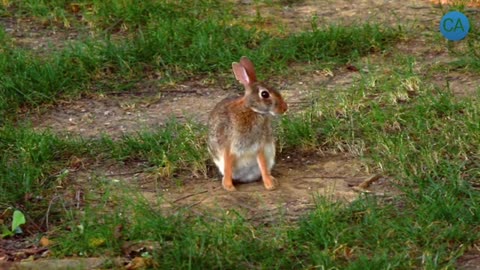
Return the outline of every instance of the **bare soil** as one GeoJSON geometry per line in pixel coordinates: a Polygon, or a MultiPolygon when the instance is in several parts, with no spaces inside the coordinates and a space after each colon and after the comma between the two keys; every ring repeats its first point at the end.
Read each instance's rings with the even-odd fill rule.
{"type": "Polygon", "coordinates": [[[237,192],[226,192],[221,185],[221,176],[215,171],[212,176],[207,178],[199,176],[195,177],[184,175],[177,176],[176,180],[162,181],[155,177],[144,173],[130,173],[134,168],[125,169],[119,172],[115,167],[97,176],[111,181],[135,183],[139,186],[144,197],[151,201],[162,201],[161,207],[167,213],[172,213],[185,208],[197,213],[215,212],[225,210],[234,210],[243,214],[246,218],[265,223],[279,221],[281,217],[291,220],[295,220],[307,210],[314,207],[317,196],[326,197],[330,200],[347,203],[356,199],[361,192],[384,197],[391,197],[399,194],[399,191],[395,189],[392,180],[385,177],[378,177],[374,181],[368,182],[371,177],[359,161],[344,154],[324,153],[299,153],[290,155],[282,154],[272,173],[279,183],[277,189],[270,191],[265,190],[261,181],[245,184],[236,184],[237,192]]]}

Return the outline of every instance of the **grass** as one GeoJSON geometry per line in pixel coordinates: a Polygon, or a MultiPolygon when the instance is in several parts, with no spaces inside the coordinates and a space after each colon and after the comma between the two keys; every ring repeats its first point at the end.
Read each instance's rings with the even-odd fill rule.
{"type": "MultiPolygon", "coordinates": [[[[0,206],[21,209],[36,232],[47,228],[46,216],[55,229],[49,232],[56,244],[52,249],[54,256],[123,256],[125,243],[154,243],[155,247],[142,253],[152,268],[266,268],[294,269],[313,268],[372,269],[455,268],[457,259],[479,241],[478,185],[480,154],[479,93],[472,93],[470,99],[456,98],[448,88],[440,88],[430,83],[414,57],[392,52],[392,44],[404,37],[398,30],[368,24],[353,27],[329,26],[280,37],[232,23],[231,6],[222,7],[218,1],[145,1],[138,5],[135,1],[3,1],[2,13],[8,16],[21,16],[86,31],[92,28],[95,34],[59,49],[51,48],[41,52],[18,47],[8,34],[1,30],[0,81],[0,112],[5,116],[0,128],[0,206]],[[186,173],[207,174],[208,158],[204,143],[205,127],[192,122],[183,123],[172,120],[157,131],[144,131],[114,139],[107,136],[91,139],[62,137],[51,132],[40,132],[17,121],[17,112],[87,91],[95,91],[104,85],[118,88],[144,78],[148,72],[160,72],[162,78],[184,78],[189,75],[210,75],[227,72],[230,63],[243,55],[254,57],[261,75],[287,74],[291,63],[339,67],[348,62],[362,67],[349,88],[332,90],[318,89],[312,107],[301,113],[286,116],[277,123],[282,151],[307,150],[346,151],[358,156],[366,166],[394,180],[403,194],[388,200],[366,194],[350,204],[337,203],[322,197],[317,198],[316,207],[295,224],[280,220],[278,224],[258,225],[233,211],[201,216],[182,209],[170,216],[153,202],[147,202],[134,190],[98,176],[89,180],[84,205],[80,210],[74,208],[60,188],[71,184],[69,172],[75,169],[79,160],[95,163],[127,164],[133,161],[144,161],[147,167],[167,179],[186,173]],[[364,60],[373,52],[380,58],[380,66],[364,60]]],[[[477,42],[478,36],[472,35],[472,42],[477,42]]],[[[3,224],[9,220],[1,214],[3,224]]]]}
{"type": "Polygon", "coordinates": [[[2,151],[1,158],[0,173],[2,181],[0,188],[0,202],[4,204],[11,201],[20,201],[26,193],[41,193],[43,188],[48,189],[48,185],[52,184],[56,181],[48,181],[49,178],[54,176],[59,168],[57,160],[62,160],[66,159],[70,156],[69,151],[76,152],[77,148],[74,144],[69,144],[62,142],[54,135],[48,132],[42,133],[38,133],[27,127],[22,127],[14,128],[8,125],[2,127],[0,131],[0,143],[2,151]]]}
{"type": "Polygon", "coordinates": [[[188,168],[189,172],[206,176],[208,155],[205,144],[206,138],[205,126],[190,121],[186,123],[181,123],[174,119],[170,119],[163,128],[158,131],[146,131],[140,132],[134,135],[126,135],[119,141],[115,141],[107,137],[103,139],[102,144],[107,145],[111,152],[111,157],[117,160],[123,161],[134,160],[142,160],[147,162],[155,167],[158,174],[165,177],[170,177],[175,173],[188,168]]]}
{"type": "MultiPolygon", "coordinates": [[[[64,95],[75,95],[82,92],[105,88],[104,83],[109,88],[120,88],[117,83],[113,85],[108,82],[119,81],[126,85],[147,78],[149,74],[159,74],[163,81],[168,81],[172,78],[186,79],[194,74],[210,74],[214,72],[227,72],[230,68],[230,63],[239,59],[243,55],[248,55],[256,60],[260,75],[265,72],[270,74],[286,68],[287,64],[293,62],[305,62],[342,64],[369,53],[383,50],[399,38],[400,34],[398,30],[365,24],[355,27],[332,26],[298,34],[292,34],[285,37],[275,37],[256,29],[247,29],[239,25],[229,25],[228,9],[219,9],[220,1],[199,1],[193,10],[186,4],[158,1],[146,1],[141,5],[137,5],[135,1],[115,1],[111,3],[93,1],[81,4],[86,9],[81,12],[94,12],[93,16],[100,20],[110,20],[109,13],[115,22],[117,17],[128,18],[145,18],[134,22],[128,28],[130,32],[114,36],[110,34],[100,34],[96,37],[87,37],[80,41],[72,42],[62,49],[51,49],[39,54],[27,49],[19,49],[11,39],[4,33],[0,35],[2,39],[0,69],[3,75],[0,81],[2,97],[0,101],[0,114],[13,115],[22,106],[38,106],[43,103],[52,102],[64,95]],[[121,11],[133,13],[125,15],[121,11]],[[147,16],[139,16],[147,12],[147,16]]],[[[55,2],[19,1],[11,3],[3,9],[32,16],[49,16],[41,10],[52,10],[51,6],[68,8],[72,3],[65,1],[55,2]]],[[[94,23],[95,26],[109,23],[94,23]]]]}
{"type": "MultiPolygon", "coordinates": [[[[326,198],[318,198],[316,208],[295,225],[287,224],[280,226],[257,226],[246,220],[239,214],[231,213],[222,217],[192,216],[187,212],[168,217],[149,202],[145,202],[132,191],[118,192],[122,188],[107,185],[102,189],[110,191],[98,209],[92,206],[87,215],[70,220],[69,227],[78,229],[63,235],[61,244],[56,248],[58,254],[91,256],[108,252],[119,253],[125,241],[153,241],[160,246],[159,251],[149,251],[147,255],[166,268],[231,268],[239,265],[249,268],[303,268],[311,266],[336,267],[352,269],[376,268],[380,269],[441,268],[454,267],[456,260],[478,240],[479,213],[477,208],[480,198],[475,188],[479,173],[479,138],[478,99],[458,100],[446,89],[438,89],[421,80],[414,70],[415,63],[411,57],[400,57],[396,63],[394,76],[382,69],[362,74],[356,87],[325,96],[309,112],[284,118],[279,124],[280,136],[287,152],[293,147],[336,149],[341,145],[349,145],[348,149],[355,149],[359,144],[364,146],[358,152],[367,164],[395,179],[405,194],[389,201],[366,195],[349,205],[331,202],[326,198]],[[123,227],[123,236],[111,236],[117,226],[123,227]],[[401,91],[413,91],[407,100],[401,91]],[[104,204],[113,206],[105,215],[104,204]],[[97,219],[98,212],[103,213],[100,226],[97,219]],[[343,106],[344,113],[340,114],[338,106],[343,106]]],[[[171,131],[127,137],[119,144],[124,152],[120,156],[157,156],[148,150],[170,148],[171,131]]],[[[171,122],[169,130],[184,133],[181,127],[171,122]]],[[[187,134],[202,134],[201,130],[186,128],[194,133],[187,134]]]]}

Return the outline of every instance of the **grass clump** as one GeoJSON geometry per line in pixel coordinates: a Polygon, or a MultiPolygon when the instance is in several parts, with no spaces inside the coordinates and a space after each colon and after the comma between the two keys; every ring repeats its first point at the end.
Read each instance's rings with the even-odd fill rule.
{"type": "Polygon", "coordinates": [[[193,2],[188,0],[174,1],[164,1],[148,0],[140,2],[132,0],[109,0],[105,1],[97,0],[82,0],[76,1],[66,0],[44,1],[27,0],[23,1],[13,0],[0,3],[0,10],[6,15],[15,16],[32,17],[42,22],[67,28],[73,27],[82,30],[85,26],[101,32],[133,31],[146,25],[153,19],[160,18],[164,18],[168,20],[179,18],[193,18],[200,20],[208,17],[223,18],[230,16],[231,4],[225,3],[220,1],[198,0],[193,2]]]}
{"type": "Polygon", "coordinates": [[[262,228],[256,228],[242,217],[234,212],[224,216],[212,219],[208,217],[192,216],[182,210],[172,216],[167,216],[154,205],[131,192],[119,194],[117,185],[115,194],[109,202],[118,205],[106,213],[100,209],[89,209],[85,216],[70,221],[68,225],[76,229],[64,237],[57,247],[56,251],[67,255],[80,254],[87,256],[94,256],[107,252],[121,253],[122,246],[125,242],[142,244],[146,241],[155,249],[149,249],[143,254],[143,258],[153,258],[153,264],[161,268],[190,269],[250,267],[254,266],[263,267],[273,267],[285,265],[291,265],[289,261],[277,257],[283,247],[283,235],[278,235],[262,228]],[[122,234],[114,236],[113,233],[119,225],[123,228],[122,234]],[[104,213],[100,221],[96,217],[99,210],[104,213]],[[95,246],[91,243],[103,243],[99,246],[95,246]]]}
{"type": "Polygon", "coordinates": [[[206,165],[208,158],[205,141],[206,141],[206,131],[203,125],[189,121],[185,123],[181,123],[173,118],[166,123],[164,127],[153,132],[150,131],[140,132],[134,135],[128,135],[116,141],[106,138],[102,140],[101,145],[110,149],[112,157],[118,160],[143,160],[156,167],[156,171],[162,176],[169,177],[181,170],[187,169],[192,173],[197,174],[206,175],[206,165]]]}
{"type": "Polygon", "coordinates": [[[348,207],[320,204],[300,227],[296,242],[307,243],[301,254],[309,254],[303,260],[308,261],[307,265],[322,265],[328,267],[344,267],[348,269],[360,269],[366,267],[367,260],[380,269],[423,267],[431,268],[452,267],[468,246],[474,244],[478,236],[478,217],[480,213],[475,207],[480,201],[477,190],[479,170],[478,166],[480,134],[478,97],[467,100],[455,98],[448,89],[438,89],[419,79],[412,68],[413,62],[407,59],[401,66],[397,65],[395,73],[387,72],[388,76],[383,78],[384,70],[378,73],[363,74],[358,85],[341,93],[336,93],[334,102],[323,96],[308,115],[320,115],[316,117],[300,117],[306,124],[286,119],[281,122],[282,137],[290,144],[298,144],[312,148],[339,149],[358,155],[369,164],[395,180],[404,195],[387,204],[364,197],[348,207]]]}
{"type": "Polygon", "coordinates": [[[50,188],[56,184],[61,185],[62,181],[62,171],[68,168],[68,163],[71,157],[78,155],[85,151],[85,145],[80,141],[73,140],[69,141],[63,140],[49,132],[37,132],[28,127],[15,127],[8,125],[0,127],[0,205],[8,205],[23,204],[27,207],[33,207],[35,203],[30,202],[28,198],[43,197],[48,194],[50,188]]]}
{"type": "Polygon", "coordinates": [[[183,74],[221,72],[228,70],[231,62],[238,60],[241,55],[248,55],[254,59],[259,69],[269,72],[284,68],[289,61],[310,61],[314,62],[333,61],[343,63],[370,52],[376,48],[383,48],[396,37],[395,32],[390,30],[383,31],[368,25],[354,29],[334,27],[321,31],[296,35],[283,39],[275,38],[236,26],[228,27],[209,20],[200,22],[192,19],[180,19],[173,21],[160,21],[151,25],[146,32],[139,32],[137,37],[124,40],[120,43],[109,40],[74,43],[61,51],[52,51],[47,58],[7,44],[2,47],[3,53],[0,58],[0,72],[4,73],[0,81],[0,90],[3,95],[0,101],[0,113],[10,114],[23,105],[35,106],[45,102],[52,102],[63,94],[73,94],[91,89],[96,89],[99,82],[115,79],[125,83],[141,79],[145,70],[157,71],[167,78],[173,74],[183,74]],[[366,42],[356,36],[370,36],[373,30],[376,34],[366,42]]]}
{"type": "Polygon", "coordinates": [[[95,35],[67,44],[58,44],[38,53],[17,46],[2,32],[0,36],[4,41],[1,46],[0,71],[3,75],[0,81],[0,91],[3,95],[0,101],[0,114],[13,114],[22,106],[36,106],[45,102],[53,102],[63,95],[73,94],[112,87],[123,88],[117,84],[111,85],[111,80],[128,86],[133,82],[144,79],[152,74],[157,74],[161,81],[171,81],[171,77],[183,79],[195,75],[229,71],[231,62],[236,61],[243,55],[247,55],[254,60],[261,76],[263,72],[272,73],[284,69],[292,62],[303,62],[341,64],[372,52],[385,50],[396,40],[400,38],[400,33],[397,29],[385,28],[368,24],[354,27],[332,26],[282,37],[272,36],[258,29],[249,29],[232,23],[233,19],[230,14],[231,5],[225,5],[218,1],[196,1],[194,5],[188,1],[175,2],[167,1],[145,1],[139,4],[135,1],[113,1],[80,1],[75,3],[68,1],[12,1],[9,8],[32,15],[46,16],[46,10],[63,9],[67,12],[72,12],[72,6],[78,7],[81,13],[87,17],[91,16],[108,30],[119,21],[130,31],[122,35],[113,35],[106,33],[95,35]]]}
{"type": "Polygon", "coordinates": [[[457,193],[450,187],[442,186],[443,192],[437,196],[431,197],[432,193],[428,192],[426,196],[419,193],[408,193],[408,198],[397,200],[392,204],[381,203],[373,198],[363,198],[346,207],[324,202],[319,205],[315,211],[304,220],[291,239],[293,243],[306,243],[300,253],[306,255],[303,261],[308,261],[308,265],[320,265],[332,267],[344,267],[348,269],[361,269],[367,266],[368,261],[380,269],[393,268],[415,268],[420,267],[433,268],[452,267],[457,257],[463,253],[465,245],[473,244],[479,237],[478,233],[471,233],[471,229],[477,228],[477,218],[478,212],[472,213],[468,206],[478,203],[478,196],[466,202],[458,198],[447,203],[451,207],[446,208],[441,195],[457,193]],[[420,202],[418,198],[430,197],[429,202],[420,202]],[[452,218],[452,215],[458,217],[462,216],[466,219],[452,218]],[[446,214],[439,216],[433,213],[439,212],[446,214]]]}
{"type": "Polygon", "coordinates": [[[11,48],[3,48],[3,52],[0,56],[0,71],[2,75],[0,79],[0,115],[5,116],[14,112],[19,106],[26,105],[36,106],[42,103],[53,101],[60,94],[66,91],[73,91],[76,90],[69,87],[77,83],[76,89],[87,79],[87,75],[81,70],[77,70],[73,69],[73,63],[57,55],[52,56],[51,60],[43,60],[26,51],[19,49],[15,49],[11,48]]]}

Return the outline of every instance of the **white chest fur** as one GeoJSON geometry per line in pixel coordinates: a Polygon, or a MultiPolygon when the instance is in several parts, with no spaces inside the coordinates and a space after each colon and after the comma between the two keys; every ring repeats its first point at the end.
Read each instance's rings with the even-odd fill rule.
{"type": "MultiPolygon", "coordinates": [[[[257,158],[259,151],[264,151],[265,156],[268,170],[270,171],[274,165],[275,161],[275,145],[273,141],[264,145],[262,148],[260,144],[254,144],[247,148],[241,148],[243,151],[239,151],[233,147],[232,152],[234,154],[233,173],[233,179],[240,182],[247,182],[254,181],[260,179],[261,174],[257,158]]],[[[223,155],[218,155],[214,161],[223,176],[224,174],[224,164],[225,166],[223,155]]]]}

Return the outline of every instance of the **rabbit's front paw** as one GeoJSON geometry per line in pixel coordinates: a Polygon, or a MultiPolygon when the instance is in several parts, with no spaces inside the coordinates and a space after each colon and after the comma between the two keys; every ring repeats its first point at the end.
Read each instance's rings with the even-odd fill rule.
{"type": "Polygon", "coordinates": [[[276,179],[272,176],[271,175],[265,179],[263,179],[264,185],[267,190],[275,190],[278,185],[278,183],[276,179]]]}
{"type": "Polygon", "coordinates": [[[222,185],[225,190],[230,192],[235,191],[236,191],[236,189],[233,184],[231,180],[229,181],[225,181],[225,179],[222,180],[222,185]]]}

